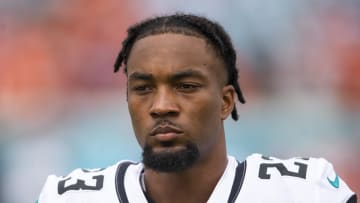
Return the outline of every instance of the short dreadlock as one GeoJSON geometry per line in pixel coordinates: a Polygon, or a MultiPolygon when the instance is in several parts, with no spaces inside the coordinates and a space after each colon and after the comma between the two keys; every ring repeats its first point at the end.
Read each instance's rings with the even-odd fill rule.
{"type": "MultiPolygon", "coordinates": [[[[126,39],[122,43],[122,48],[118,56],[114,65],[114,72],[117,72],[123,63],[125,65],[124,72],[127,73],[127,61],[132,48],[136,41],[147,36],[165,33],[178,33],[186,35],[195,36],[203,38],[213,47],[215,51],[221,58],[225,64],[228,76],[227,85],[232,85],[236,91],[238,99],[241,103],[245,103],[245,101],[238,82],[238,71],[236,67],[236,53],[234,49],[230,38],[221,25],[215,22],[213,22],[204,17],[187,14],[176,13],[177,14],[151,18],[143,21],[130,27],[127,32],[128,34],[126,39]]],[[[238,120],[238,115],[235,105],[232,113],[232,117],[234,120],[238,120]]]]}

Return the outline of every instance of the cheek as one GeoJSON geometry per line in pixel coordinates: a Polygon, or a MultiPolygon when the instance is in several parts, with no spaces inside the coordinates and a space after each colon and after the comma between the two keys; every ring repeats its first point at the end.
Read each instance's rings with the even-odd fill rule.
{"type": "Polygon", "coordinates": [[[213,149],[216,144],[219,143],[219,139],[221,134],[222,125],[222,121],[220,116],[221,108],[221,104],[214,102],[218,99],[213,97],[213,100],[199,100],[199,103],[193,103],[194,108],[192,112],[188,115],[190,119],[189,125],[191,130],[192,135],[192,139],[194,139],[194,141],[198,146],[201,152],[207,154],[209,150],[213,149]]]}
{"type": "Polygon", "coordinates": [[[221,101],[217,96],[213,94],[210,94],[203,97],[199,96],[194,100],[190,100],[186,103],[189,107],[187,110],[188,117],[190,118],[191,122],[190,124],[197,130],[202,132],[198,132],[200,133],[215,133],[216,128],[222,123],[221,116],[221,101]]]}
{"type": "Polygon", "coordinates": [[[138,104],[136,103],[138,102],[133,102],[129,100],[128,101],[128,107],[132,123],[134,133],[138,142],[140,146],[143,146],[145,141],[145,131],[144,133],[145,125],[145,120],[144,116],[146,112],[144,112],[144,105],[138,104]]]}

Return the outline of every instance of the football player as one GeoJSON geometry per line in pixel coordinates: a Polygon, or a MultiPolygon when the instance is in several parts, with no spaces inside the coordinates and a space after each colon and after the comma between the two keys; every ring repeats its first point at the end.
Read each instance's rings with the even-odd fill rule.
{"type": "Polygon", "coordinates": [[[220,25],[203,17],[184,14],[176,14],[148,19],[129,28],[127,37],[123,42],[122,47],[115,64],[115,73],[122,65],[127,78],[127,97],[129,110],[135,135],[143,151],[141,163],[123,161],[104,169],[89,170],[81,169],[75,170],[65,177],[49,176],[39,198],[39,203],[61,203],[68,202],[143,203],[147,202],[166,203],[183,203],[266,202],[287,203],[291,202],[314,203],[351,203],[356,202],[356,196],[336,173],[330,163],[320,158],[293,158],[286,160],[255,154],[240,162],[226,152],[224,121],[230,114],[234,120],[238,119],[235,103],[236,97],[241,103],[245,103],[238,81],[238,71],[236,67],[236,54],[229,36],[220,25]]]}

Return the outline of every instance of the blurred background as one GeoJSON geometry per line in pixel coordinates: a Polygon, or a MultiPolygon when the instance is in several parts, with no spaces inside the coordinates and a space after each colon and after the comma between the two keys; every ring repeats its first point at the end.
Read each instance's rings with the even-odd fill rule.
{"type": "Polygon", "coordinates": [[[240,75],[239,80],[247,101],[245,105],[237,105],[240,116],[238,123],[229,119],[225,122],[229,153],[241,160],[253,152],[285,158],[293,156],[323,157],[333,163],[338,173],[354,191],[360,194],[360,89],[360,1],[354,0],[283,0],[271,1],[249,0],[200,0],[196,1],[154,0],[94,0],[90,1],[80,0],[69,1],[51,0],[0,0],[0,203],[19,203],[32,202],[37,198],[48,174],[66,175],[74,168],[106,167],[122,159],[140,160],[141,151],[134,138],[126,103],[126,79],[123,73],[114,74],[112,68],[128,26],[146,17],[178,11],[200,14],[220,22],[230,34],[238,52],[240,75]]]}

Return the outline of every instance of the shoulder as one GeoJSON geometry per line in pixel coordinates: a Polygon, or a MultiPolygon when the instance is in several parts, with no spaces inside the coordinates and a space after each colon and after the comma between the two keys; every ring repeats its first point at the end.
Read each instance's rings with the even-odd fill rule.
{"type": "Polygon", "coordinates": [[[333,180],[340,178],[335,171],[333,166],[330,162],[323,158],[303,157],[295,157],[284,159],[280,159],[275,157],[260,155],[262,154],[253,154],[246,158],[248,166],[253,168],[258,168],[258,174],[257,174],[260,179],[273,179],[280,178],[293,177],[301,179],[308,183],[314,184],[318,184],[323,182],[331,188],[336,188],[340,187],[340,181],[328,181],[333,180]]]}
{"type": "Polygon", "coordinates": [[[321,178],[325,175],[330,175],[334,176],[336,175],[334,170],[332,164],[323,158],[301,157],[293,157],[285,159],[280,159],[275,157],[260,155],[262,154],[251,154],[246,160],[249,166],[259,168],[259,172],[258,175],[260,179],[270,179],[273,175],[273,177],[287,177],[285,176],[295,177],[307,180],[309,182],[313,182],[321,178]],[[332,172],[334,174],[328,174],[332,172]]]}
{"type": "Polygon", "coordinates": [[[338,175],[335,171],[332,164],[323,158],[311,158],[295,157],[287,159],[281,159],[274,157],[270,157],[259,154],[254,154],[247,157],[246,161],[247,165],[245,181],[249,187],[255,187],[272,191],[274,194],[283,192],[284,193],[290,194],[294,197],[315,202],[344,202],[354,194],[347,185],[338,175]],[[303,194],[313,194],[308,196],[303,194]]]}
{"type": "Polygon", "coordinates": [[[128,165],[133,164],[138,164],[133,162],[124,160],[106,168],[89,169],[85,169],[79,168],[74,170],[67,175],[63,176],[49,175],[44,185],[39,197],[39,203],[49,203],[66,202],[70,200],[76,202],[76,201],[83,202],[83,201],[90,202],[111,202],[117,199],[115,184],[117,175],[120,170],[126,169],[128,165]]]}

